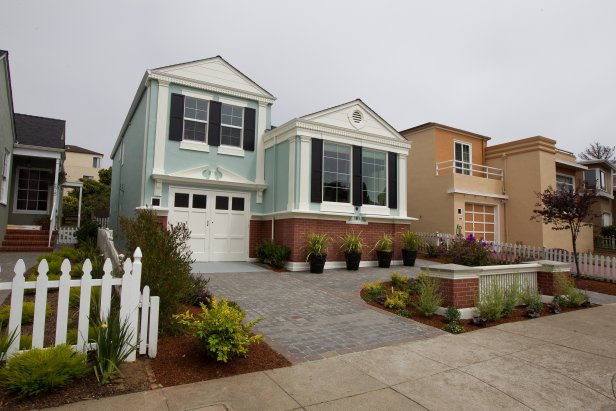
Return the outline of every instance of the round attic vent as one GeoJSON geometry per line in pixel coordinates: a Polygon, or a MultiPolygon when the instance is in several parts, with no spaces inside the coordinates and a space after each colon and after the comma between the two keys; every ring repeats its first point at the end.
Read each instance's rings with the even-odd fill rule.
{"type": "Polygon", "coordinates": [[[349,112],[348,114],[348,118],[352,126],[357,129],[361,129],[365,124],[365,117],[363,111],[358,108],[353,109],[355,110],[349,112]]]}

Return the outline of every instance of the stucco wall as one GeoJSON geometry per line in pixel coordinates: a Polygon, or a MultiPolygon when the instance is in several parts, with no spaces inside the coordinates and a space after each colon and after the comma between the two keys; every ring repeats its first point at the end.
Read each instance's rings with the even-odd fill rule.
{"type": "Polygon", "coordinates": [[[64,170],[66,174],[66,181],[77,181],[85,176],[90,176],[98,182],[99,178],[98,171],[102,168],[93,168],[93,158],[99,158],[102,164],[102,156],[98,155],[66,151],[66,157],[64,163],[64,170]]]}

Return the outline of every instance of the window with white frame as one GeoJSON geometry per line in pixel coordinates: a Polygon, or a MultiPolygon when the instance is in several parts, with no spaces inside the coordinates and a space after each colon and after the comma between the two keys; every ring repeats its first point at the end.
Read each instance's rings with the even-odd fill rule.
{"type": "Polygon", "coordinates": [[[16,190],[15,211],[38,213],[45,213],[48,208],[48,200],[50,189],[51,174],[49,170],[44,170],[20,168],[18,171],[18,181],[16,190]]]}
{"type": "Polygon", "coordinates": [[[455,142],[454,154],[455,156],[455,172],[461,174],[470,175],[471,165],[471,148],[470,144],[465,143],[461,142],[455,142]]]}
{"type": "Polygon", "coordinates": [[[612,214],[608,213],[603,213],[602,216],[602,226],[611,226],[612,224],[612,214]]]}
{"type": "Polygon", "coordinates": [[[333,202],[350,203],[351,197],[351,146],[331,143],[324,143],[323,148],[323,201],[333,202]]]}
{"type": "Polygon", "coordinates": [[[220,141],[221,145],[226,145],[230,146],[241,147],[242,141],[244,108],[227,104],[221,104],[221,139],[220,141]]]}
{"type": "Polygon", "coordinates": [[[101,164],[101,158],[99,157],[93,157],[93,168],[100,168],[101,164]]]}
{"type": "Polygon", "coordinates": [[[556,184],[557,190],[564,190],[573,191],[574,189],[574,178],[571,176],[559,174],[557,174],[556,177],[556,184]]]}
{"type": "Polygon", "coordinates": [[[386,206],[387,202],[387,153],[385,152],[366,149],[362,149],[362,203],[370,205],[386,206]]]}
{"type": "Polygon", "coordinates": [[[599,185],[599,189],[606,191],[607,190],[606,185],[606,175],[604,171],[602,170],[598,170],[599,177],[598,179],[599,185]]]}
{"type": "Polygon", "coordinates": [[[7,204],[8,198],[8,191],[10,168],[10,164],[11,154],[6,148],[5,150],[3,159],[2,170],[2,180],[0,183],[0,203],[7,204]]]}
{"type": "Polygon", "coordinates": [[[183,139],[192,141],[205,142],[207,133],[207,126],[209,101],[186,96],[184,97],[184,122],[183,139]]]}

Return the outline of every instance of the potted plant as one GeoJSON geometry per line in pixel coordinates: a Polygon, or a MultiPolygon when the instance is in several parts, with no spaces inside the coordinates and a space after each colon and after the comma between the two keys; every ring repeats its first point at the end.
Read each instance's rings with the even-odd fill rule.
{"type": "Polygon", "coordinates": [[[306,244],[307,261],[310,263],[310,273],[323,273],[324,266],[326,261],[327,253],[327,243],[329,239],[327,235],[323,233],[313,233],[308,233],[306,244]]]}
{"type": "Polygon", "coordinates": [[[51,216],[49,215],[45,215],[40,217],[35,221],[37,223],[36,224],[41,226],[41,230],[49,230],[50,228],[50,222],[51,216]]]}
{"type": "Polygon", "coordinates": [[[391,235],[387,234],[383,234],[383,236],[376,242],[375,247],[377,253],[378,263],[379,268],[389,268],[391,263],[392,256],[393,250],[393,239],[391,235]]]}
{"type": "Polygon", "coordinates": [[[401,236],[403,245],[402,246],[403,266],[414,266],[417,254],[418,249],[422,241],[420,237],[415,233],[409,229],[403,232],[401,236]]]}
{"type": "Polygon", "coordinates": [[[352,233],[347,233],[340,238],[342,242],[341,247],[344,253],[346,261],[346,266],[347,270],[358,270],[361,259],[363,243],[362,244],[361,233],[352,233]]]}

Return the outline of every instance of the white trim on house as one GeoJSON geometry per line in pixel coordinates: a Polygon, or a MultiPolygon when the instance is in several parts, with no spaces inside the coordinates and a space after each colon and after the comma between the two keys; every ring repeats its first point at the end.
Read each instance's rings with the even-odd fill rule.
{"type": "Polygon", "coordinates": [[[198,141],[188,140],[182,140],[180,143],[180,149],[204,152],[208,152],[210,151],[210,147],[208,143],[198,141]]]}
{"type": "Polygon", "coordinates": [[[555,163],[559,165],[561,165],[572,168],[580,170],[588,170],[588,167],[585,166],[577,163],[564,160],[560,159],[555,159],[555,163]]]}
{"type": "Polygon", "coordinates": [[[472,164],[473,166],[472,148],[472,144],[468,142],[460,140],[454,140],[454,155],[453,162],[454,160],[453,169],[454,173],[465,175],[473,175],[472,164]],[[459,144],[462,146],[461,155],[462,153],[462,160],[456,160],[456,145],[459,144]],[[469,150],[469,161],[467,162],[463,160],[464,155],[463,150],[464,146],[467,146],[469,150]],[[455,164],[459,162],[463,166],[459,167],[455,164]],[[459,168],[462,172],[457,172],[459,168]],[[464,167],[467,166],[468,168],[464,167]]]}
{"type": "Polygon", "coordinates": [[[13,155],[34,157],[43,158],[49,158],[58,160],[62,158],[62,154],[64,153],[64,149],[57,148],[53,148],[34,146],[19,144],[14,144],[13,155]]]}
{"type": "Polygon", "coordinates": [[[197,184],[211,186],[226,187],[254,191],[267,189],[267,185],[257,184],[220,166],[212,168],[207,165],[168,174],[160,174],[152,173],[152,178],[156,181],[164,182],[197,184]]]}
{"type": "Polygon", "coordinates": [[[295,209],[295,184],[296,180],[295,176],[296,160],[296,139],[289,140],[289,148],[288,157],[289,161],[288,168],[288,188],[287,205],[286,209],[289,211],[295,209]]]}
{"type": "Polygon", "coordinates": [[[0,191],[0,204],[4,205],[8,205],[8,194],[10,185],[11,173],[11,163],[12,155],[10,151],[6,147],[4,153],[1,173],[2,173],[0,184],[1,184],[0,191]]]}
{"type": "Polygon", "coordinates": [[[300,158],[299,173],[300,171],[299,180],[299,193],[298,210],[310,210],[310,182],[311,172],[310,174],[311,166],[311,138],[304,136],[300,136],[300,158]]]}
{"type": "Polygon", "coordinates": [[[265,182],[265,166],[264,157],[265,153],[264,142],[264,136],[267,120],[267,104],[263,102],[259,102],[258,105],[257,115],[258,121],[256,129],[256,182],[263,185],[265,182]]]}
{"type": "Polygon", "coordinates": [[[245,157],[245,151],[243,148],[234,146],[227,145],[223,145],[221,144],[218,148],[217,152],[218,154],[234,156],[241,157],[245,157]]]}
{"type": "Polygon", "coordinates": [[[496,194],[476,191],[468,190],[463,190],[454,188],[452,189],[448,189],[447,193],[450,194],[461,194],[477,196],[481,196],[490,198],[494,198],[506,200],[509,198],[508,195],[502,194],[496,194]]]}
{"type": "Polygon", "coordinates": [[[169,82],[165,81],[159,81],[158,88],[157,108],[154,155],[154,158],[152,174],[164,174],[165,172],[164,164],[168,122],[169,100],[169,82]]]}
{"type": "MultiPolygon", "coordinates": [[[[270,213],[253,213],[251,217],[256,220],[270,220],[273,216],[276,220],[281,219],[287,219],[304,218],[311,219],[332,220],[339,221],[343,218],[348,219],[349,215],[337,212],[317,211],[307,210],[309,211],[297,210],[292,211],[281,211],[270,213]]],[[[387,216],[373,215],[364,215],[364,216],[368,222],[386,222],[396,224],[407,224],[413,221],[417,221],[420,219],[413,217],[387,216]]]]}
{"type": "Polygon", "coordinates": [[[54,183],[49,183],[47,190],[46,209],[44,210],[24,210],[17,207],[19,185],[18,182],[21,170],[30,170],[45,171],[53,176],[53,169],[43,168],[39,168],[17,167],[16,172],[17,180],[14,184],[13,203],[13,207],[12,212],[15,214],[44,215],[51,213],[50,206],[51,199],[54,191],[54,183]]]}

